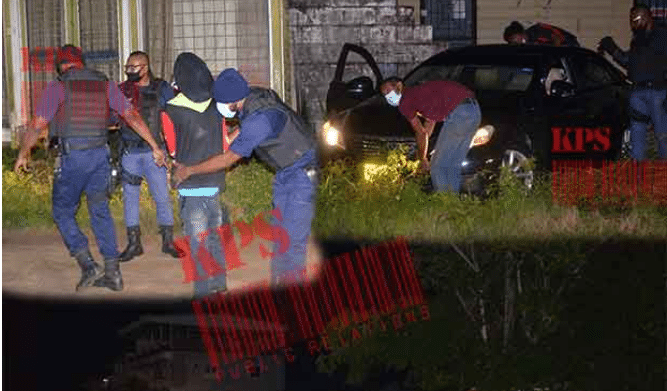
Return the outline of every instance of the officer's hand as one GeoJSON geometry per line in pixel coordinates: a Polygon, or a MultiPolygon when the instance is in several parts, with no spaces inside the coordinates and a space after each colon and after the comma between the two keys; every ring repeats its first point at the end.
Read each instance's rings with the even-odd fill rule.
{"type": "Polygon", "coordinates": [[[153,150],[153,158],[156,165],[166,167],[167,163],[166,162],[166,158],[165,153],[161,150],[157,148],[153,150]]]}
{"type": "Polygon", "coordinates": [[[174,165],[174,170],[172,176],[176,185],[176,186],[185,180],[191,175],[189,167],[183,165],[175,161],[174,160],[173,167],[174,165]]]}
{"type": "Polygon", "coordinates": [[[599,41],[598,47],[598,51],[601,52],[613,53],[616,50],[617,46],[612,37],[607,36],[603,38],[599,41]]]}
{"type": "Polygon", "coordinates": [[[14,170],[15,173],[18,174],[21,172],[21,169],[27,171],[28,169],[29,158],[21,155],[19,155],[15,163],[14,170]]]}

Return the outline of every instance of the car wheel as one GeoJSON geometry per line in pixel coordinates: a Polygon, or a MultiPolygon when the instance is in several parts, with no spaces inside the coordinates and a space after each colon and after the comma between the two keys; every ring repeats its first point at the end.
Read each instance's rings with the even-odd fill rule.
{"type": "Polygon", "coordinates": [[[509,147],[504,152],[501,162],[501,167],[509,167],[510,170],[515,176],[528,190],[532,189],[534,182],[534,170],[530,161],[531,155],[526,149],[522,148],[509,147]]]}

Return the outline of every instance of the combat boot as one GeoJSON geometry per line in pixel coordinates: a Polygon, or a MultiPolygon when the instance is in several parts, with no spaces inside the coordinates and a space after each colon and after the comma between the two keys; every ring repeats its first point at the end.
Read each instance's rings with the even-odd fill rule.
{"type": "Polygon", "coordinates": [[[160,233],[162,237],[162,252],[170,255],[175,258],[179,258],[179,253],[175,247],[173,241],[173,226],[160,226],[160,233]]]}
{"type": "Polygon", "coordinates": [[[84,287],[88,287],[92,286],[94,282],[102,276],[104,271],[102,267],[94,261],[90,252],[88,249],[85,249],[76,254],[75,257],[82,271],[82,275],[80,280],[76,287],[76,291],[78,291],[84,287]]]}
{"type": "Polygon", "coordinates": [[[140,238],[141,234],[140,227],[138,226],[134,226],[130,227],[127,227],[128,244],[125,250],[120,254],[119,259],[120,262],[125,262],[129,261],[136,256],[142,255],[144,253],[140,238]]]}
{"type": "Polygon", "coordinates": [[[118,259],[105,259],[104,274],[102,277],[95,281],[93,285],[97,287],[105,287],[110,289],[114,291],[121,291],[124,287],[118,259]]]}

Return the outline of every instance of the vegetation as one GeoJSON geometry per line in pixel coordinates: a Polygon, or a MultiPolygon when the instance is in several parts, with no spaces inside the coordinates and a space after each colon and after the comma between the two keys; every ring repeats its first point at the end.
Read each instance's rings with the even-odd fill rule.
{"type": "MultiPolygon", "coordinates": [[[[503,172],[496,190],[497,196],[484,200],[444,193],[425,194],[422,189],[425,178],[417,174],[417,163],[408,161],[403,153],[393,151],[369,181],[360,174],[360,167],[339,162],[331,163],[323,171],[317,197],[317,214],[312,228],[319,238],[335,237],[360,238],[373,241],[390,240],[400,235],[419,241],[441,242],[445,241],[506,239],[510,240],[545,239],[576,237],[620,237],[667,238],[667,208],[648,204],[625,205],[594,208],[553,204],[551,193],[551,181],[548,175],[537,179],[532,190],[526,195],[520,184],[507,172],[503,172]]],[[[16,175],[11,170],[16,152],[3,149],[3,228],[54,227],[51,215],[52,160],[36,152],[31,173],[16,175]]],[[[231,219],[252,220],[259,212],[271,210],[272,174],[265,166],[254,160],[240,164],[227,173],[227,188],[220,197],[229,210],[231,219]]],[[[145,230],[156,228],[155,207],[144,180],[142,187],[140,221],[145,230]]],[[[110,205],[114,219],[120,227],[123,220],[122,196],[120,190],[111,197],[110,205]]],[[[84,196],[77,218],[84,227],[89,223],[84,196]]],[[[178,221],[177,193],[172,190],[175,215],[178,221]]]]}

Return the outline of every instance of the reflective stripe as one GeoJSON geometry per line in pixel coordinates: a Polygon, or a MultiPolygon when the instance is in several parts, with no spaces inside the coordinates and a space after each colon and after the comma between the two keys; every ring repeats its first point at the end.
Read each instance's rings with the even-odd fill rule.
{"type": "Polygon", "coordinates": [[[206,187],[208,188],[186,189],[179,189],[179,195],[184,196],[197,196],[201,197],[206,196],[206,197],[215,196],[218,192],[219,189],[216,187],[206,187]]]}

